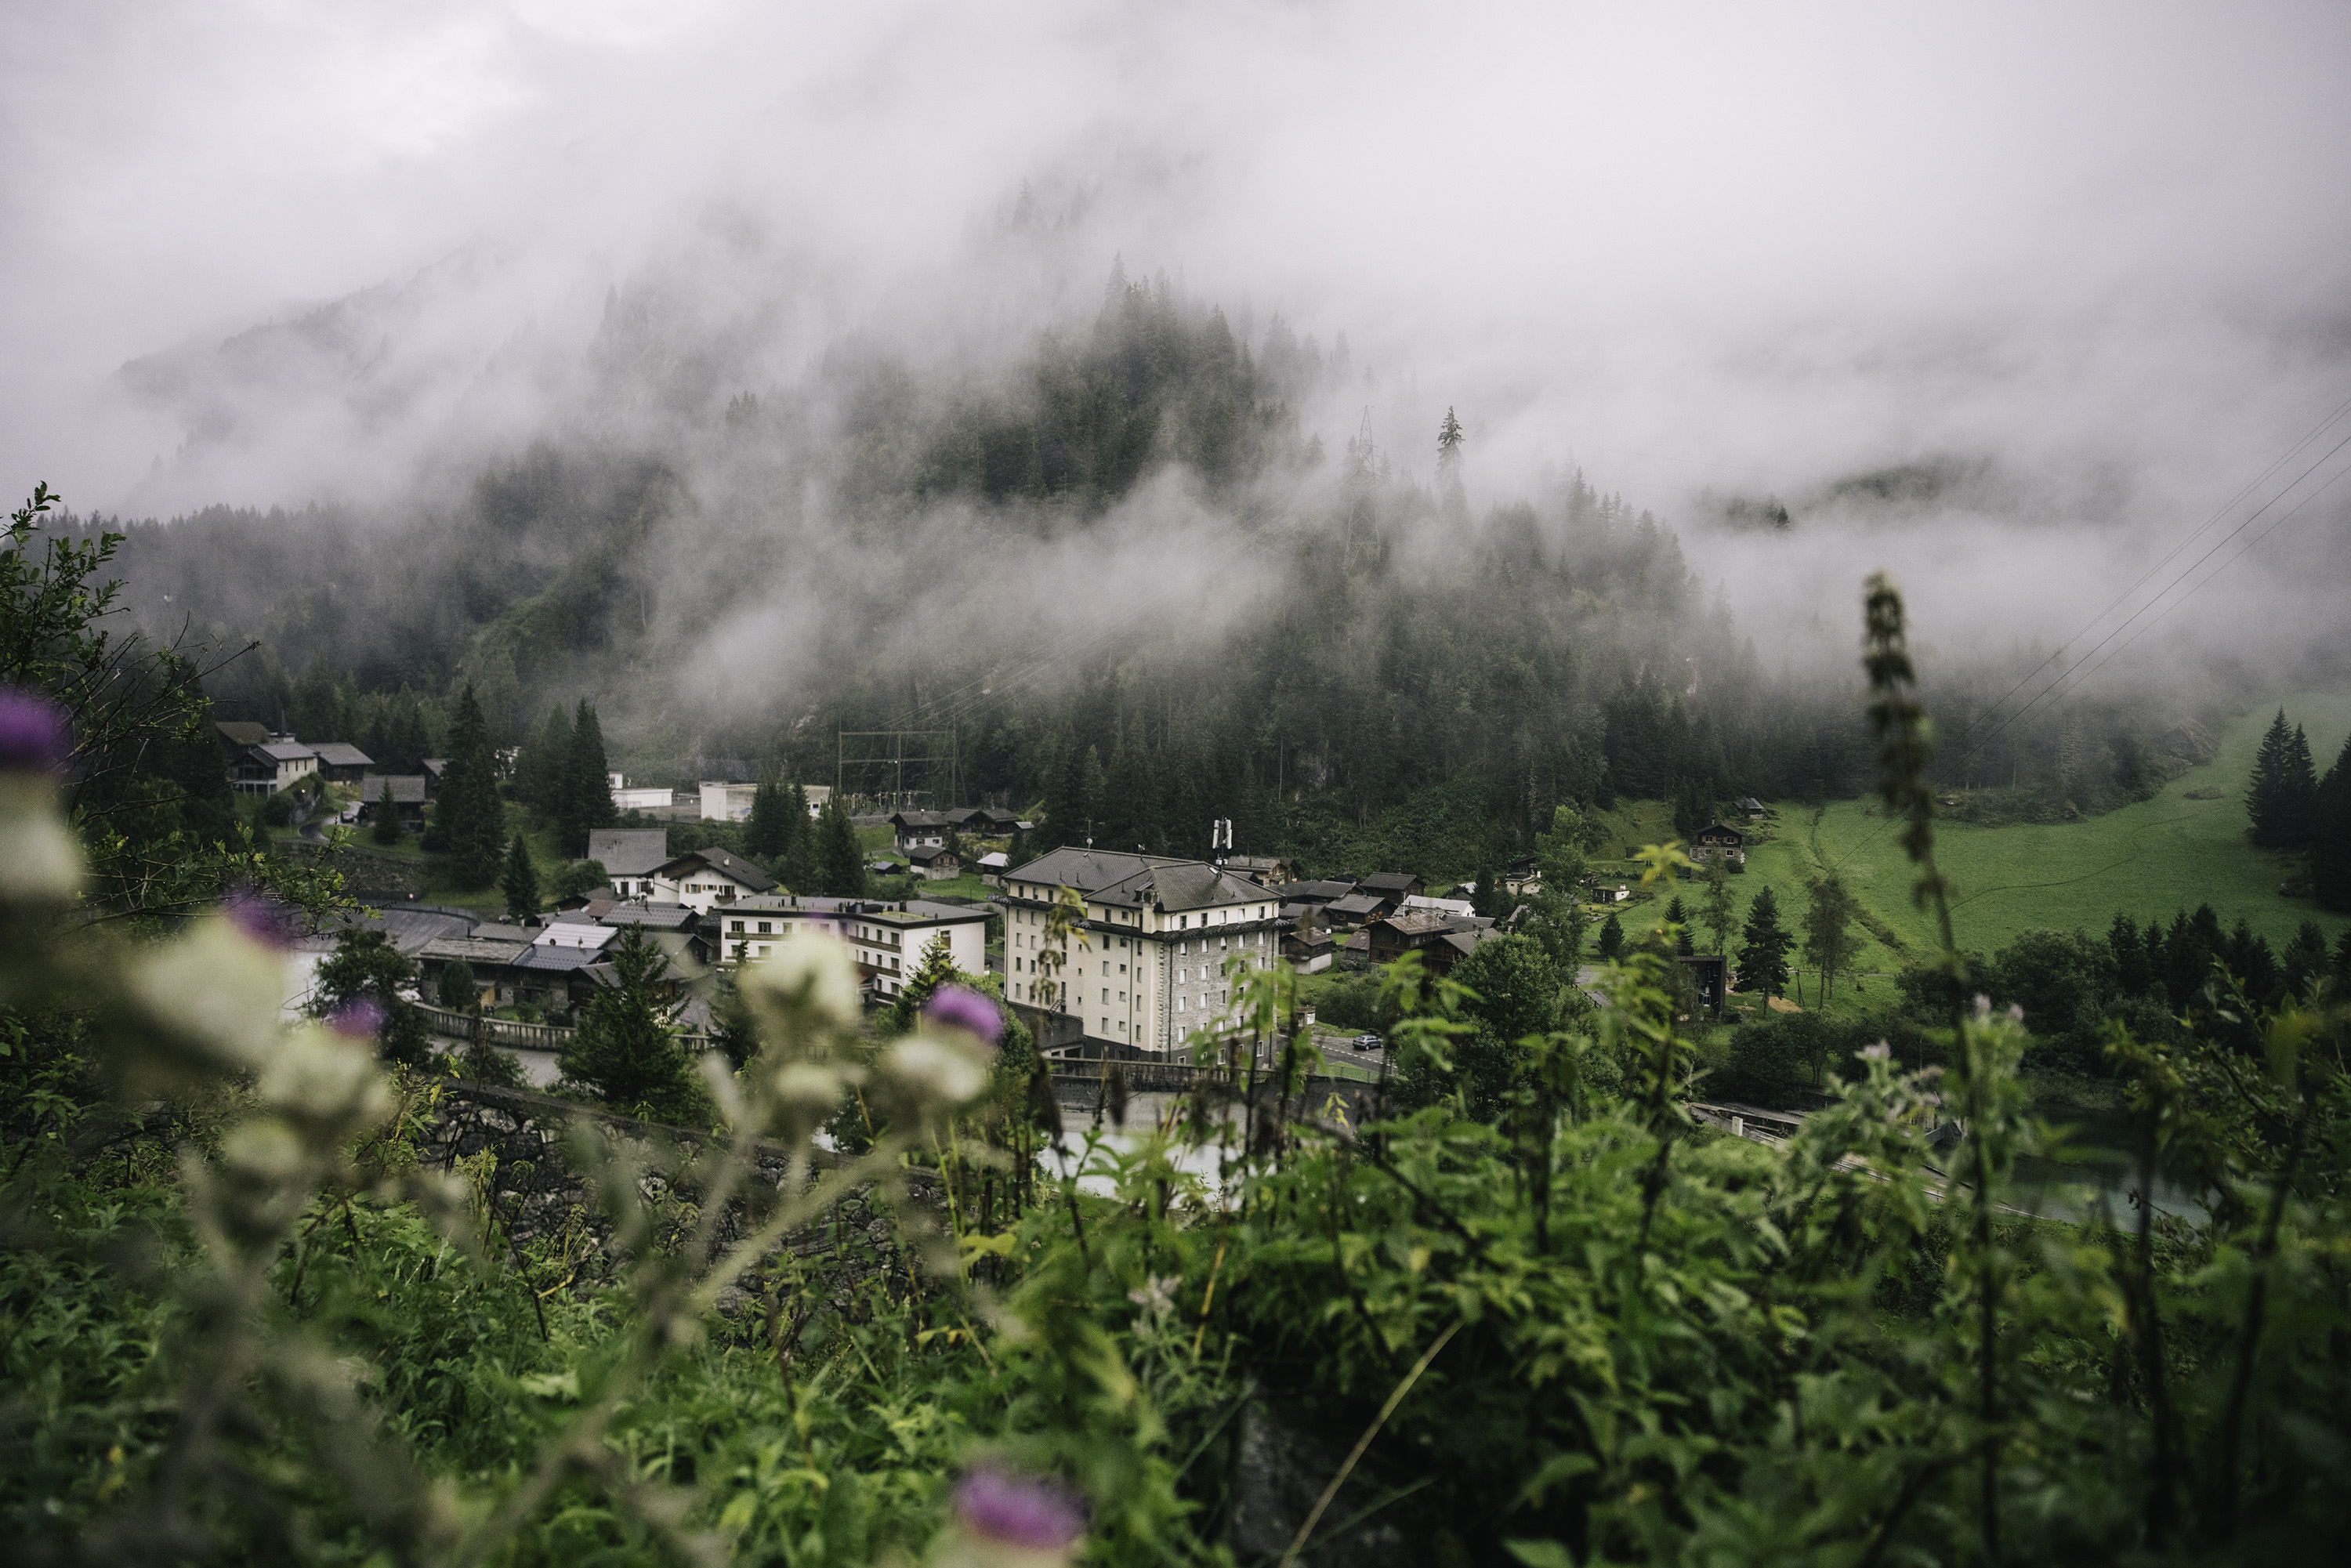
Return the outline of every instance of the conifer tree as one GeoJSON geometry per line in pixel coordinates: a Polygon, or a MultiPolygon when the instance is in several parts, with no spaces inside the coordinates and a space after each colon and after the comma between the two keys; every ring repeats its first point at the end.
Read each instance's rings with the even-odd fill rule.
{"type": "Polygon", "coordinates": [[[552,705],[537,730],[526,740],[517,766],[517,792],[527,807],[550,823],[559,819],[571,757],[572,731],[569,719],[561,705],[552,705]]]}
{"type": "Polygon", "coordinates": [[[2351,911],[2351,737],[2346,737],[2342,752],[2323,780],[2315,795],[2309,868],[2313,894],[2323,908],[2339,912],[2351,911]]]}
{"type": "Polygon", "coordinates": [[[582,697],[574,715],[568,768],[565,772],[559,821],[564,852],[574,859],[587,854],[590,831],[612,825],[617,814],[612,803],[608,761],[595,709],[582,697]]]}
{"type": "Polygon", "coordinates": [[[2289,727],[2283,708],[2279,709],[2267,731],[2257,754],[2246,798],[2252,842],[2265,847],[2299,848],[2310,842],[2315,812],[2317,782],[2307,739],[2299,724],[2289,727]]]}
{"type": "Polygon", "coordinates": [[[831,896],[855,898],[866,895],[867,883],[864,856],[848,811],[836,795],[821,810],[818,826],[819,874],[823,893],[831,896]]]}
{"type": "Polygon", "coordinates": [[[755,789],[745,834],[746,852],[755,859],[770,862],[783,854],[789,846],[789,805],[779,780],[771,773],[761,779],[755,789]]]}
{"type": "Polygon", "coordinates": [[[378,845],[390,846],[398,844],[402,837],[402,829],[393,794],[393,787],[389,777],[381,779],[372,826],[372,839],[378,845]]]}
{"type": "Polygon", "coordinates": [[[690,1061],[664,1018],[660,987],[669,969],[666,956],[638,927],[628,927],[612,948],[613,984],[601,987],[583,1010],[570,1045],[559,1060],[564,1079],[582,1086],[611,1106],[660,1121],[677,1121],[693,1114],[699,1105],[690,1061]]]}
{"type": "Polygon", "coordinates": [[[518,833],[511,840],[499,885],[506,897],[507,916],[518,924],[537,915],[540,905],[539,878],[524,837],[518,833]]]}
{"type": "Polygon", "coordinates": [[[1762,992],[1768,998],[1780,995],[1788,983],[1789,972],[1785,958],[1794,938],[1780,925],[1774,891],[1767,885],[1752,900],[1741,932],[1742,945],[1737,962],[1741,988],[1762,992]]]}
{"type": "Polygon", "coordinates": [[[482,712],[470,683],[463,690],[452,734],[450,753],[435,804],[434,825],[441,850],[448,855],[451,874],[460,887],[477,888],[490,885],[498,873],[500,842],[503,837],[503,809],[497,794],[495,760],[482,712]]]}
{"type": "Polygon", "coordinates": [[[923,947],[918,967],[907,979],[893,1001],[889,1028],[895,1033],[913,1030],[924,1006],[941,987],[967,980],[952,962],[950,937],[944,929],[934,935],[923,947]]]}
{"type": "Polygon", "coordinates": [[[788,841],[779,859],[777,873],[788,892],[814,892],[820,879],[817,849],[817,823],[810,818],[805,788],[796,782],[787,789],[788,841]]]}
{"type": "Polygon", "coordinates": [[[1624,950],[1625,936],[1619,914],[1612,910],[1602,926],[1597,942],[1598,956],[1604,962],[1612,962],[1620,957],[1624,950]]]}
{"type": "Polygon", "coordinates": [[[1099,839],[1105,848],[1156,852],[1165,843],[1156,776],[1149,754],[1138,739],[1123,737],[1114,748],[1106,780],[1102,814],[1104,821],[1099,839]]]}

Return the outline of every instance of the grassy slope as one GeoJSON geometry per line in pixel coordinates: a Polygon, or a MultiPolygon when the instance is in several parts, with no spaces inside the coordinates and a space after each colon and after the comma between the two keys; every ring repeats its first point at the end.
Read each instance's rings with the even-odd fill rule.
{"type": "MultiPolygon", "coordinates": [[[[2256,748],[2276,704],[2231,720],[2214,761],[2179,776],[2151,800],[2079,823],[1986,827],[1938,824],[1938,858],[1954,888],[1954,916],[1961,946],[1991,953],[2033,928],[2104,930],[2118,909],[2145,920],[2209,901],[2227,926],[2241,917],[2278,946],[2306,919],[2317,922],[2331,942],[2351,920],[2277,893],[2294,861],[2248,845],[2242,797],[2256,748]],[[2220,800],[2190,800],[2189,790],[2220,789],[2220,800]]],[[[1833,803],[1822,813],[1783,803],[1775,838],[1750,855],[1750,873],[1740,882],[1743,906],[1759,877],[1775,886],[1783,906],[1802,909],[1804,877],[1834,865],[1885,927],[1919,952],[1935,943],[1930,919],[1909,902],[1910,868],[1874,801],[1833,803]]],[[[2289,716],[2305,726],[2315,755],[2332,760],[2351,724],[2351,697],[2300,693],[2284,700],[2289,716]]],[[[1862,956],[1865,968],[1892,970],[1899,956],[1873,937],[1862,956]]]]}

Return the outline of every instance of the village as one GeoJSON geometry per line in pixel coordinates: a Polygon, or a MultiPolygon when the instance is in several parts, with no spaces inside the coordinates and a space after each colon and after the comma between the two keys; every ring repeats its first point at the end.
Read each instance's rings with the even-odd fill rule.
{"type": "MultiPolygon", "coordinates": [[[[758,788],[737,763],[690,790],[631,785],[621,772],[606,775],[616,827],[595,828],[542,908],[494,918],[414,896],[367,899],[393,945],[414,965],[443,1033],[496,1029],[507,1043],[549,1042],[613,974],[614,946],[631,930],[649,939],[667,959],[672,1024],[690,1041],[707,1039],[710,1004],[687,980],[767,959],[794,940],[819,932],[840,938],[852,956],[867,1006],[889,1007],[935,950],[965,975],[988,976],[1050,1057],[1176,1061],[1233,1000],[1228,960],[1268,969],[1278,956],[1302,977],[1362,973],[1416,953],[1426,974],[1445,977],[1482,945],[1518,930],[1544,890],[1538,859],[1525,855],[1496,869],[1494,890],[1396,871],[1320,873],[1284,857],[1231,852],[1227,824],[1207,824],[1208,856],[1198,859],[1065,845],[1012,860],[1037,823],[999,805],[852,814],[873,879],[903,887],[900,896],[831,896],[789,888],[756,861],[716,843],[674,846],[674,825],[745,822],[758,788]],[[1066,893],[1080,911],[1054,937],[1048,920],[1066,893]]],[[[449,766],[429,757],[416,774],[382,774],[359,747],[226,723],[216,726],[235,789],[249,796],[315,800],[314,816],[365,829],[392,811],[402,831],[423,831],[449,766]]],[[[1733,980],[1724,957],[1687,951],[1675,956],[1692,1008],[1720,1018],[1733,980]]],[[[1377,1033],[1316,1020],[1311,1002],[1300,1020],[1343,1061],[1376,1067],[1382,1047],[1377,1033]]],[[[1628,878],[1588,874],[1575,894],[1594,933],[1616,906],[1642,896],[1628,878]]],[[[1692,856],[1743,867],[1747,832],[1718,820],[1694,836],[1692,856]]],[[[802,785],[812,818],[833,799],[831,786],[802,785]]],[[[1763,804],[1746,799],[1734,808],[1760,818],[1763,804]]]]}

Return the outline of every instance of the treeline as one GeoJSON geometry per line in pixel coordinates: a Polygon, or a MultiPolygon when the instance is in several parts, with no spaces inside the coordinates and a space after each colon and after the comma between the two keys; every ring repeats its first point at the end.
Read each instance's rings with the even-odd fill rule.
{"type": "Polygon", "coordinates": [[[2299,722],[2289,727],[2285,711],[2280,708],[2258,751],[2246,798],[2252,842],[2269,848],[2307,852],[2309,892],[2325,909],[2351,911],[2351,737],[2323,779],[2319,778],[2306,737],[2299,722]]]}

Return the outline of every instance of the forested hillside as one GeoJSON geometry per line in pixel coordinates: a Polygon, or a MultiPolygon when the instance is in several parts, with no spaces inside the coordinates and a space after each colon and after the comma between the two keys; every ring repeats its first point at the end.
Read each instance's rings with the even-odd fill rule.
{"type": "MultiPolygon", "coordinates": [[[[751,758],[829,782],[837,728],[953,727],[965,795],[1061,803],[1068,831],[1118,843],[1194,849],[1210,817],[1231,817],[1242,848],[1311,851],[1431,790],[1423,809],[1477,820],[1452,856],[1523,847],[1560,800],[1830,797],[1856,788],[1865,745],[1842,682],[1809,683],[1747,643],[1667,525],[1570,472],[1533,496],[1472,508],[1463,479],[1477,443],[1420,431],[1326,448],[1295,412],[1347,396],[1355,367],[1276,321],[1244,343],[1215,306],[1118,276],[1097,319],[1042,335],[1009,371],[922,364],[870,342],[843,342],[799,385],[732,391],[673,342],[655,303],[615,297],[594,355],[603,396],[664,410],[661,423],[558,431],[440,499],[384,510],[224,511],[130,525],[120,561],[144,624],[262,646],[213,680],[218,711],[407,756],[437,745],[459,685],[474,684],[496,736],[518,740],[549,706],[590,697],[605,716],[616,763],[648,779],[686,779],[703,757],[751,758]]],[[[1980,810],[2045,817],[2099,810],[2150,790],[2204,743],[2171,716],[2071,706],[1987,728],[1994,744],[1947,758],[1951,783],[1991,786],[1980,810]]],[[[2011,672],[1988,667],[1956,676],[1938,698],[1964,730],[2011,672]]]]}

